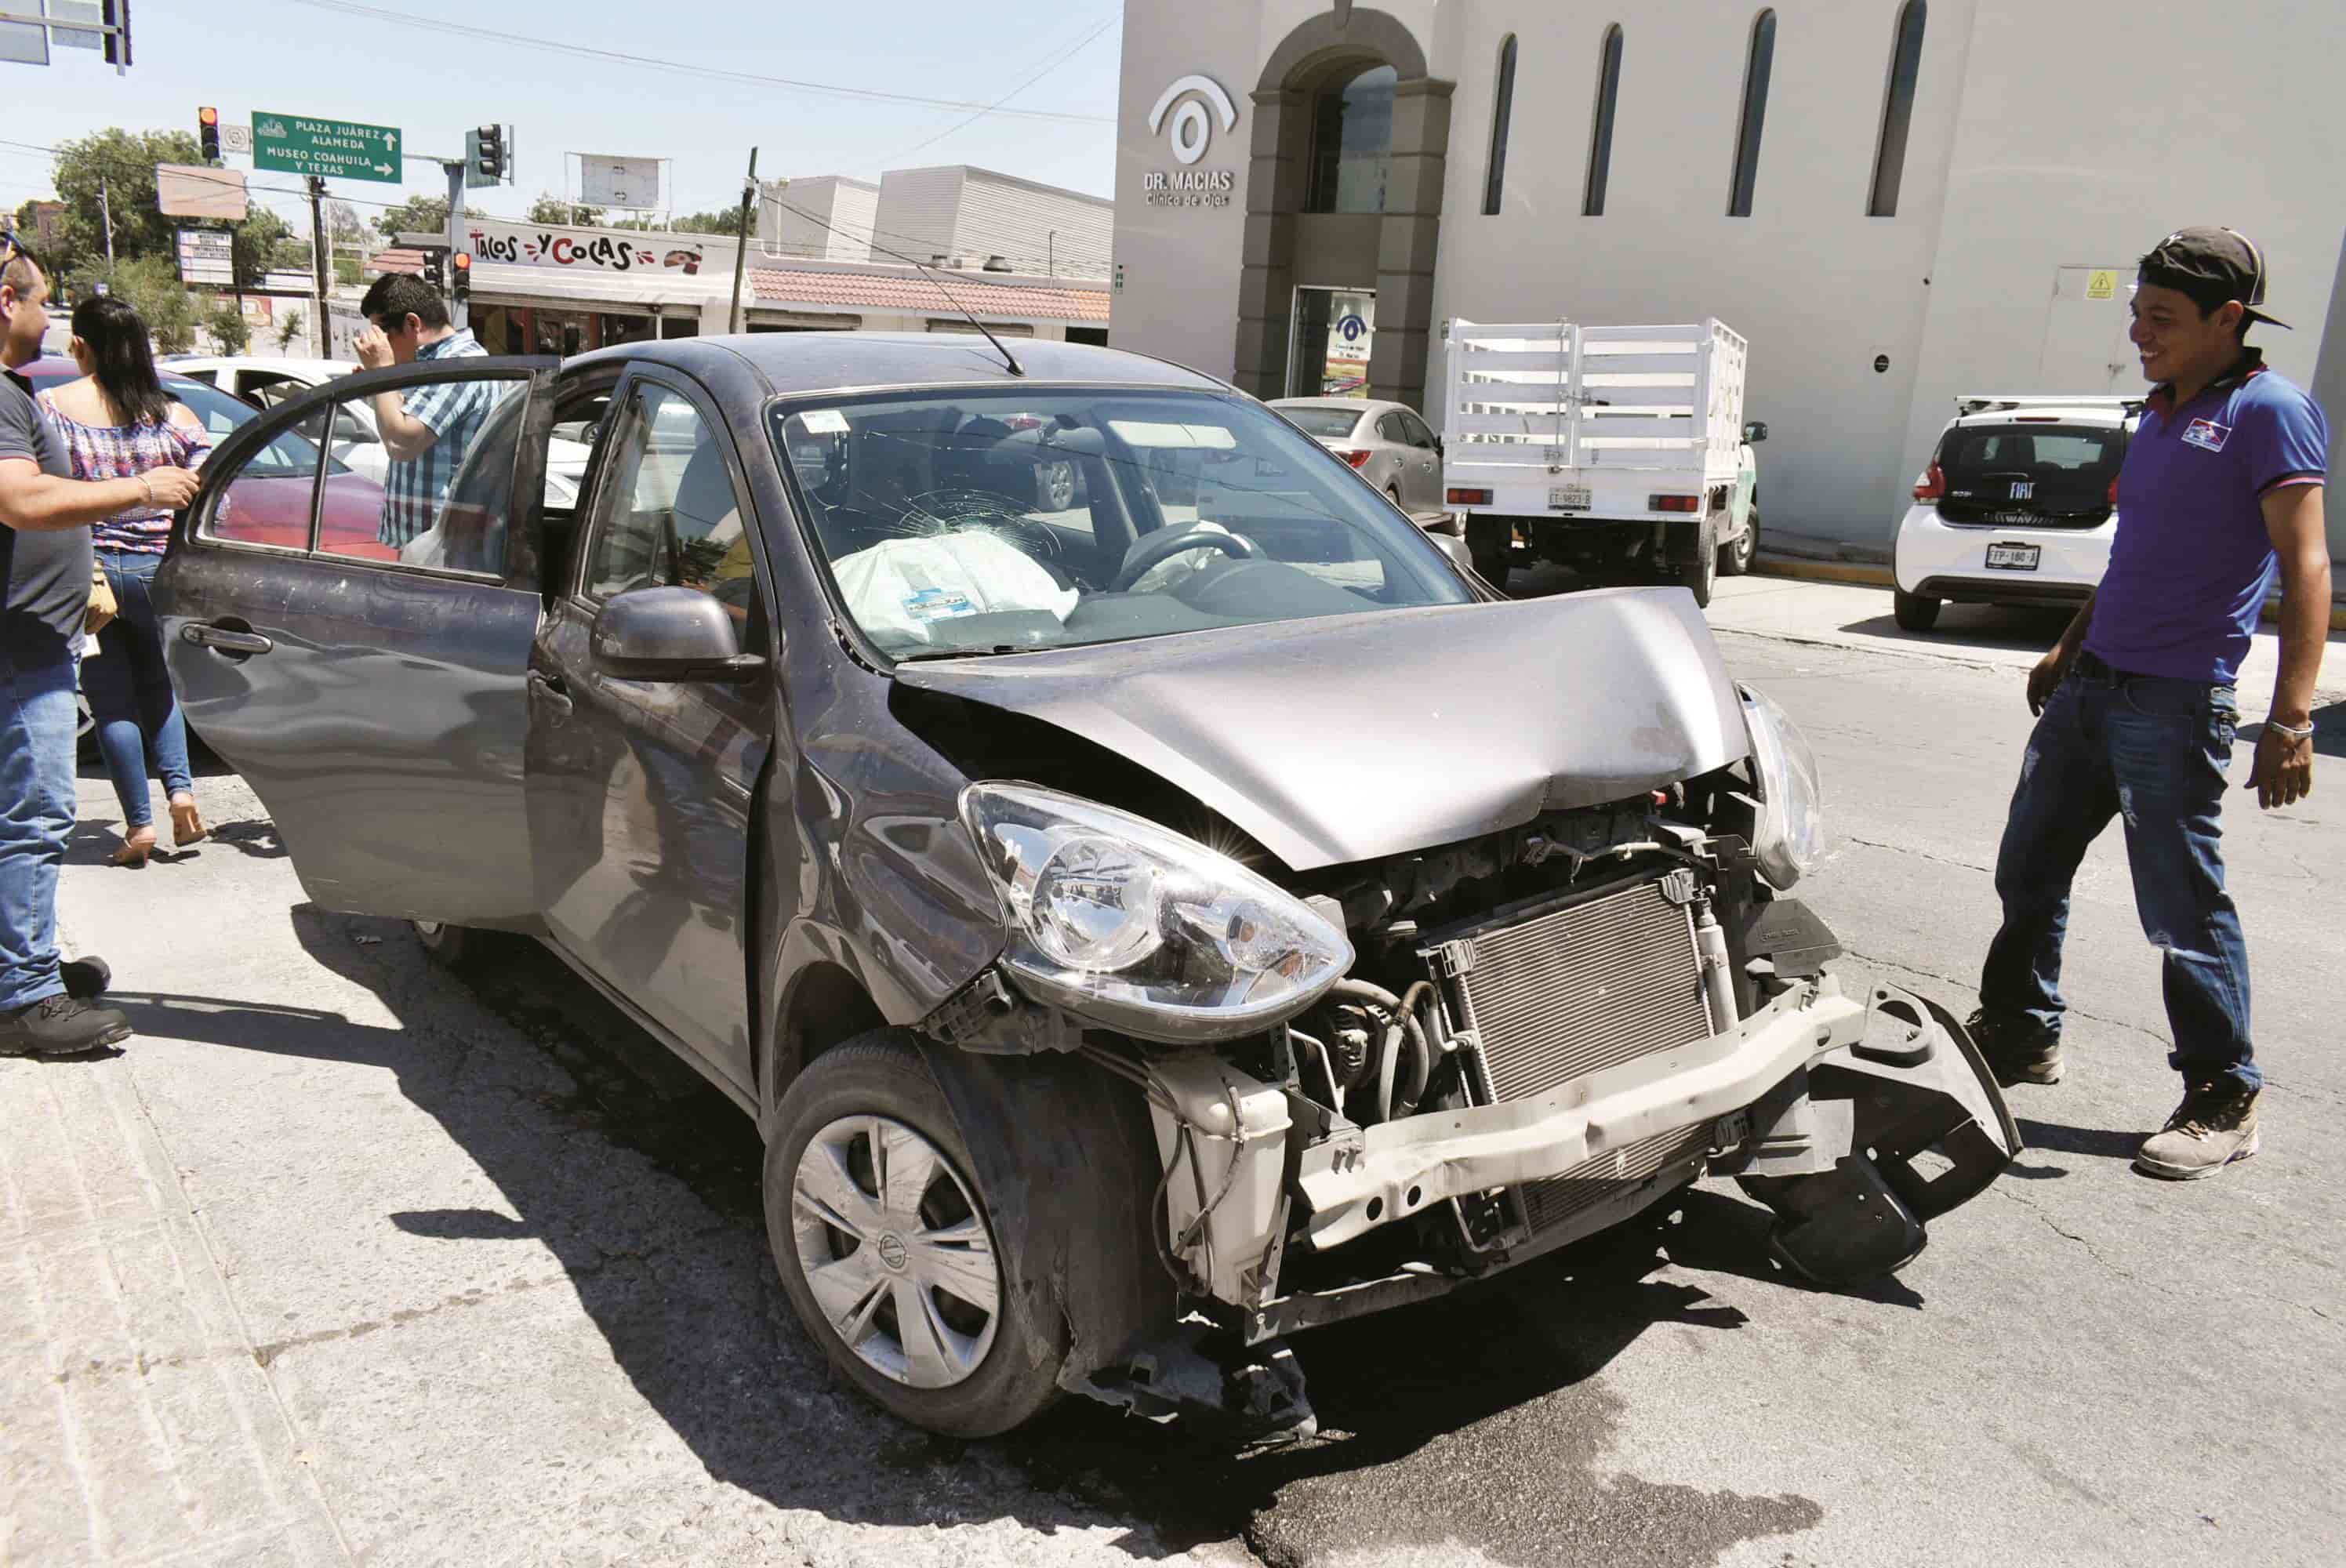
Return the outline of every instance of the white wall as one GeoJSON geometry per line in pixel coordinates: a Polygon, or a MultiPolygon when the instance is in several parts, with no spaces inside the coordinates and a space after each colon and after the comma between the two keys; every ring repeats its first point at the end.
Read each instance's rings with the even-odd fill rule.
{"type": "MultiPolygon", "coordinates": [[[[1569,317],[1594,324],[1720,317],[1752,341],[1748,414],[1771,425],[1761,458],[1763,513],[1770,528],[1884,549],[1906,489],[1961,392],[2106,390],[2037,384],[2055,277],[2063,266],[2116,268],[2129,283],[2135,258],[2177,226],[2219,221],[2250,232],[2269,253],[2274,308],[2299,330],[2258,334],[2282,374],[2310,383],[2339,267],[2346,203],[2346,137],[2332,104],[2337,61],[2346,57],[2346,5],[2200,7],[2168,0],[2116,9],[2054,0],[1935,0],[1930,5],[1898,215],[1865,216],[1898,5],[1892,0],[1817,0],[1781,5],[1752,217],[1725,216],[1753,5],[1708,0],[1385,0],[1427,51],[1432,75],[1456,82],[1433,308],[1436,320],[1569,317]],[[1580,216],[1601,36],[1617,20],[1626,32],[1606,215],[1580,216]],[[1520,40],[1504,198],[1497,217],[1480,214],[1499,40],[1511,30],[1520,40]]],[[[1117,175],[1116,341],[1227,375],[1231,368],[1253,87],[1268,55],[1295,25],[1326,8],[1309,0],[1131,0],[1127,8],[1117,175]],[[1191,70],[1211,75],[1234,96],[1242,117],[1195,168],[1232,169],[1237,188],[1228,209],[1149,207],[1143,178],[1178,166],[1145,118],[1164,87],[1191,70]]],[[[1427,384],[1438,388],[1443,367],[1435,343],[1427,384]]]]}
{"type": "Polygon", "coordinates": [[[1107,276],[1113,224],[1112,206],[1105,200],[974,168],[967,172],[955,231],[955,253],[966,258],[973,267],[982,266],[990,256],[1001,255],[1015,272],[1096,279],[1107,276]]]}

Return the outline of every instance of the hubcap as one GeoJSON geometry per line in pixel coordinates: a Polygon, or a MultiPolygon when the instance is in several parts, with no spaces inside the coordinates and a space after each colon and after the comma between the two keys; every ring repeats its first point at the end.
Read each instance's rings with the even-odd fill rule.
{"type": "Polygon", "coordinates": [[[807,1285],[833,1331],[867,1365],[895,1381],[923,1390],[953,1387],[974,1374],[985,1359],[999,1322],[1000,1273],[989,1232],[970,1190],[942,1151],[913,1129],[884,1117],[858,1116],[829,1123],[807,1145],[794,1171],[791,1216],[799,1262],[807,1285]]]}

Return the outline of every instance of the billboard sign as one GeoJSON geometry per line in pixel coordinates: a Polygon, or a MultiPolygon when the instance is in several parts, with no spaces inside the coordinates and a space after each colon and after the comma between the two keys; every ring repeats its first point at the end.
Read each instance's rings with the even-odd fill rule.
{"type": "Polygon", "coordinates": [[[235,283],[232,236],[225,230],[182,229],[176,231],[178,270],[184,283],[230,288],[235,283]]]}
{"type": "Polygon", "coordinates": [[[581,154],[581,199],[582,205],[642,210],[658,207],[660,159],[654,158],[625,158],[581,154]]]}

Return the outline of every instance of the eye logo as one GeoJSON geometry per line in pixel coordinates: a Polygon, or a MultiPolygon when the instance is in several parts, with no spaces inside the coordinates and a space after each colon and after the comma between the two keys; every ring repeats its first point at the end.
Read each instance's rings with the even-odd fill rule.
{"type": "Polygon", "coordinates": [[[1174,81],[1156,102],[1147,121],[1152,135],[1162,132],[1170,111],[1172,154],[1182,166],[1196,164],[1205,154],[1209,147],[1213,117],[1218,117],[1224,132],[1235,127],[1238,112],[1227,93],[1209,76],[1192,74],[1174,81]]]}

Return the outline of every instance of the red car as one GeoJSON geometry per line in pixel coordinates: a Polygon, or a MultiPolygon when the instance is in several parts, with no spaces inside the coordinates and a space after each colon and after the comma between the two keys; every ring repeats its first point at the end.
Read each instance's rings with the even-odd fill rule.
{"type": "MultiPolygon", "coordinates": [[[[230,489],[213,532],[221,539],[308,549],[312,491],[320,456],[316,444],[295,431],[287,431],[245,467],[230,489]]],[[[319,549],[339,556],[382,560],[396,559],[396,549],[379,541],[383,495],[382,485],[329,457],[319,549]]],[[[260,416],[259,410],[218,388],[163,371],[158,372],[165,391],[197,414],[208,427],[216,444],[234,430],[260,416]]],[[[20,368],[36,392],[76,380],[81,372],[70,358],[45,357],[20,368]]]]}

